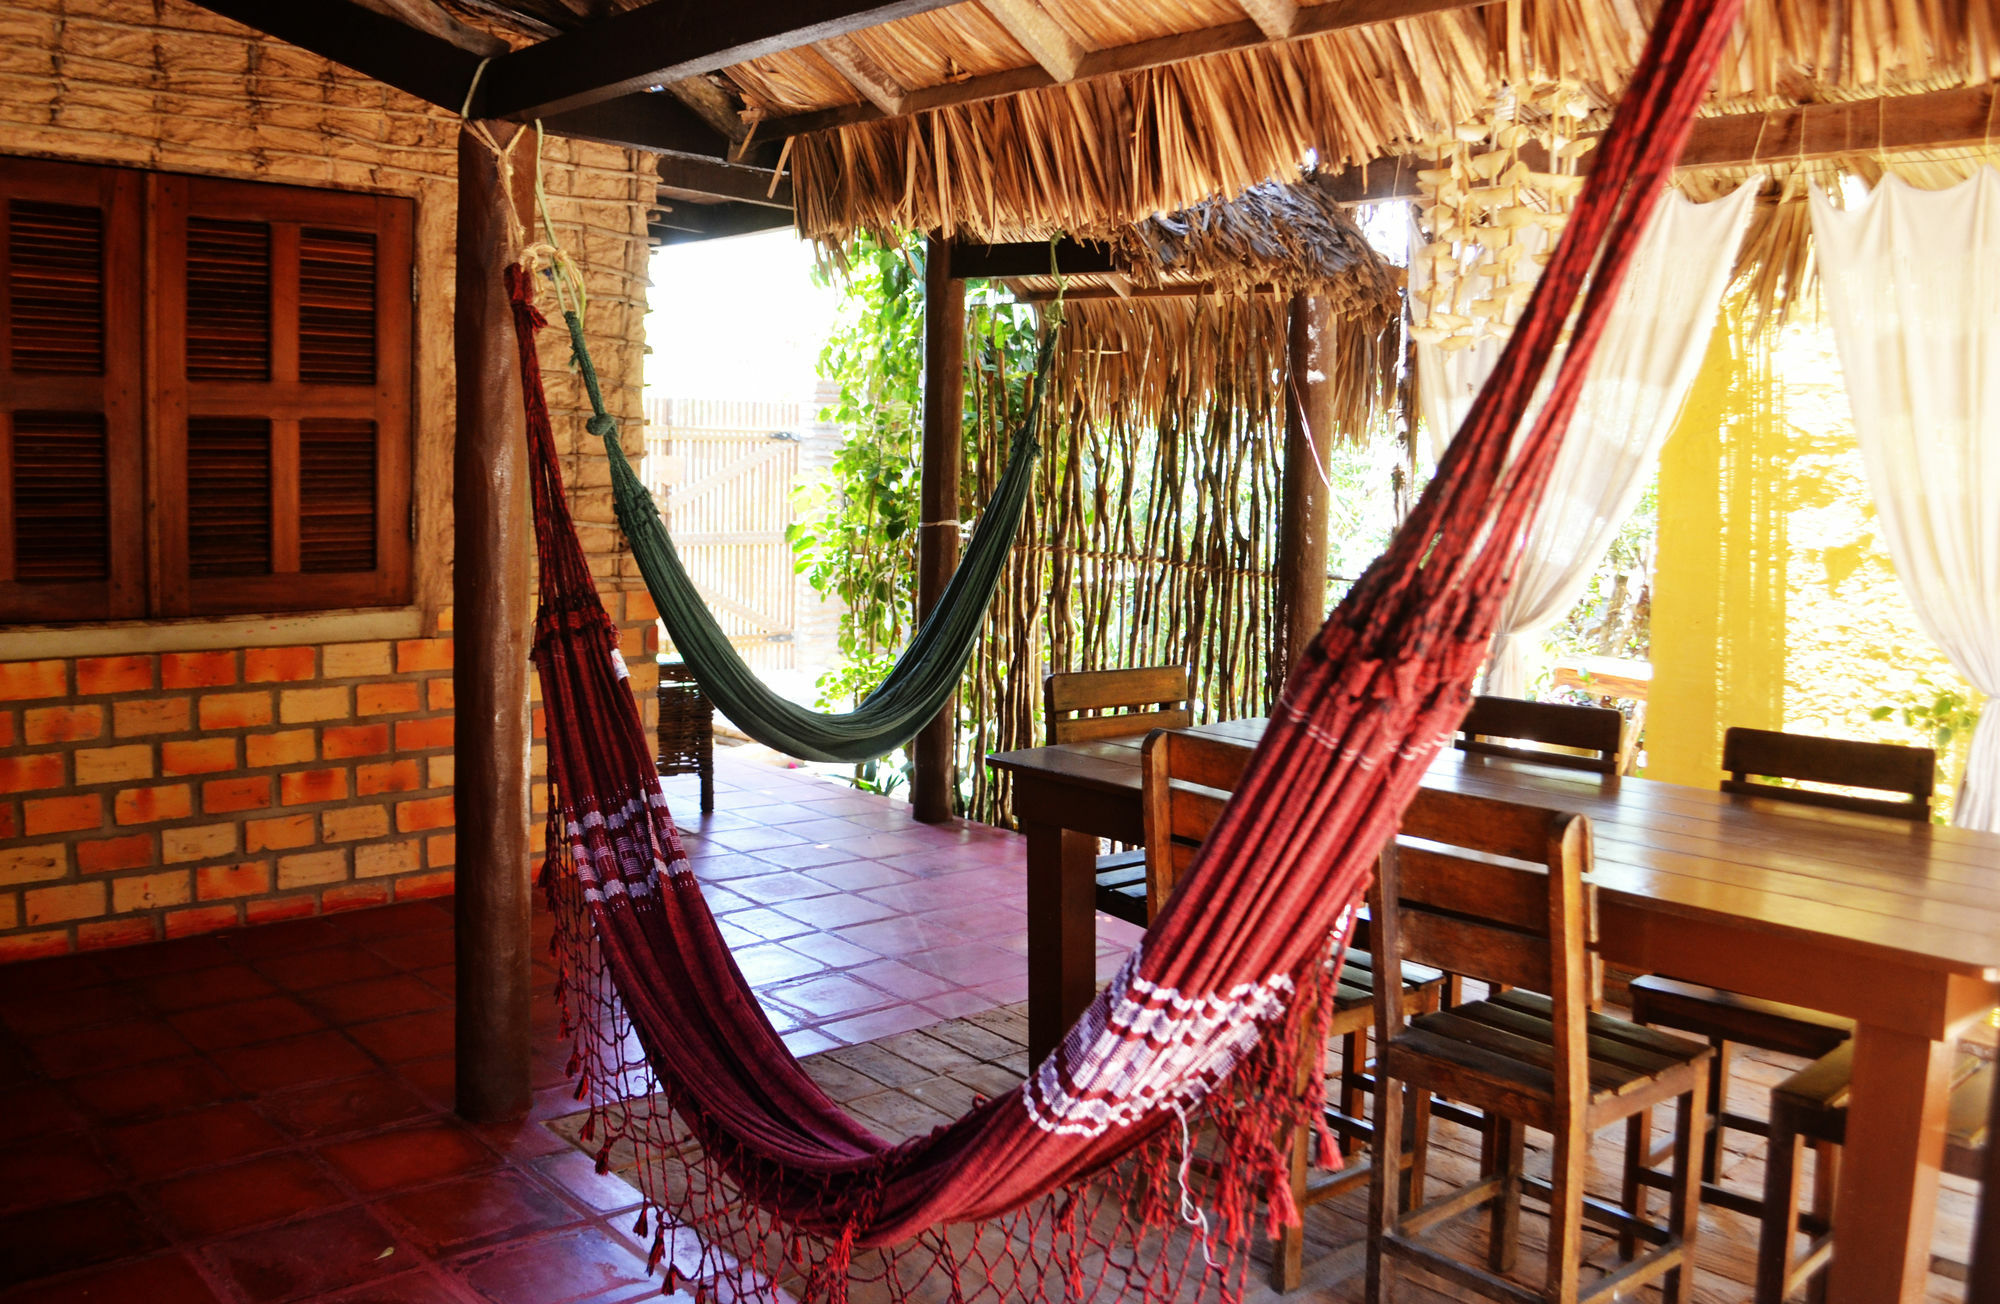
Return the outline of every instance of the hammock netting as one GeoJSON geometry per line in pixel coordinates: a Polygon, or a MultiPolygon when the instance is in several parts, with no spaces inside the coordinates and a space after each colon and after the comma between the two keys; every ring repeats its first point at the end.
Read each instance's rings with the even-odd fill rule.
{"type": "MultiPolygon", "coordinates": [[[[531,276],[510,271],[527,412],[540,567],[535,653],[547,720],[551,810],[545,882],[557,916],[558,994],[599,1165],[635,1154],[647,1208],[638,1221],[666,1285],[717,1300],[790,1297],[844,1304],[852,1288],[888,1300],[1238,1298],[1254,1234],[1297,1221],[1284,1176],[1293,1130],[1322,1120],[1325,999],[1376,855],[1464,710],[1518,553],[1624,267],[1668,179],[1741,1],[1667,0],[1559,246],[1500,363],[1404,527],[1300,656],[1232,803],[1142,943],[1059,1046],[1020,1086],[921,1138],[891,1145],[841,1111],[800,1067],[761,1010],[713,922],[667,810],[615,640],[570,520],[539,376],[531,276]],[[1537,423],[1515,434],[1564,328],[1572,340],[1537,423]]],[[[1321,1161],[1339,1162],[1330,1137],[1318,1130],[1321,1161]]]]}
{"type": "Polygon", "coordinates": [[[595,412],[587,427],[603,439],[612,471],[614,512],[677,651],[722,713],[748,736],[783,753],[807,760],[846,763],[870,760],[906,743],[945,706],[962,676],[1009,555],[1032,487],[1041,404],[1053,354],[1053,329],[1041,341],[1027,412],[1010,451],[1008,464],[945,591],[880,686],[850,713],[818,713],[777,695],[752,671],[713,615],[679,557],[652,497],[622,451],[615,420],[606,413],[578,318],[567,313],[573,349],[595,412]]]}

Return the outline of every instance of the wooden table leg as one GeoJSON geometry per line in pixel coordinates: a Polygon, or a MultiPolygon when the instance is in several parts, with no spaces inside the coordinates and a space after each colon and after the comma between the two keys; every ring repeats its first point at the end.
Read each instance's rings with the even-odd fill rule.
{"type": "Polygon", "coordinates": [[[1829,1276],[1829,1304],[1919,1304],[1924,1297],[1949,1099],[1952,1046],[1925,1036],[1865,1023],[1857,1027],[1846,1136],[1834,1222],[1835,1248],[1829,1276]]]}
{"type": "Polygon", "coordinates": [[[1062,1036],[1088,1006],[1096,991],[1095,897],[1094,880],[1097,839],[1091,835],[1050,825],[1022,822],[1027,844],[1027,883],[1029,998],[1029,1049],[1031,1062],[1038,1062],[1059,1044],[1062,1036]]]}

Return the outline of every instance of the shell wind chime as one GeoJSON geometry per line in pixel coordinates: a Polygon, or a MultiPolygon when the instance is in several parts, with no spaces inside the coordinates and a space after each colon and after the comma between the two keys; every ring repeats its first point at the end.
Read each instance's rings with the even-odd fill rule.
{"type": "Polygon", "coordinates": [[[1429,240],[1413,254],[1412,301],[1414,337],[1448,350],[1472,347],[1483,338],[1506,338],[1518,321],[1583,181],[1577,162],[1596,143],[1595,137],[1576,134],[1595,109],[1586,94],[1575,84],[1558,82],[1502,97],[1491,126],[1463,125],[1445,145],[1437,167],[1419,171],[1419,221],[1429,240]]]}

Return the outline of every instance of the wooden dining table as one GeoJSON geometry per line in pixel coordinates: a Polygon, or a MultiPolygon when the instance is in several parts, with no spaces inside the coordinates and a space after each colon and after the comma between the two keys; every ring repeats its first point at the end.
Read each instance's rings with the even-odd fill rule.
{"type": "MultiPolygon", "coordinates": [[[[1446,749],[1424,778],[1425,786],[1580,812],[1593,821],[1601,957],[1613,964],[1848,1016],[1857,1021],[1848,1125],[1835,1209],[1835,1253],[1828,1287],[1833,1304],[1917,1304],[1924,1292],[1947,1118],[1954,1037],[1994,1006],[2000,975],[2000,836],[1626,777],[1606,776],[1446,749]]],[[[1030,1051],[1037,1059],[1048,1052],[1096,994],[1094,864],[1099,838],[1142,844],[1140,738],[1030,748],[989,755],[988,764],[1012,776],[1014,809],[1027,844],[1030,1051]]],[[[1266,722],[1241,720],[1200,727],[1203,733],[1255,744],[1266,722]]]]}

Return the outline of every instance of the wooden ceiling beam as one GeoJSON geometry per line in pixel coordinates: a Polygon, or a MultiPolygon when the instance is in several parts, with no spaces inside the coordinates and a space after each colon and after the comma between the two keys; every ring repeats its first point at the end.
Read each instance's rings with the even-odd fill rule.
{"type": "Polygon", "coordinates": [[[682,194],[743,203],[783,210],[788,216],[793,210],[793,191],[790,179],[767,168],[744,166],[685,154],[662,154],[658,162],[662,189],[682,194]]]}
{"type": "MultiPolygon", "coordinates": [[[[1071,286],[1061,297],[1067,302],[1174,299],[1227,295],[1267,296],[1291,293],[1274,284],[1260,283],[1244,287],[1225,287],[1207,282],[1122,287],[1108,285],[1071,286]]],[[[1009,287],[1018,301],[1032,303],[1051,303],[1057,299],[1057,292],[1049,289],[1015,285],[1010,282],[1009,287]]]]}
{"type": "Polygon", "coordinates": [[[446,40],[480,57],[498,56],[512,48],[502,39],[488,32],[469,26],[443,10],[432,0],[355,0],[361,6],[397,19],[405,24],[446,40]]]}
{"type": "MultiPolygon", "coordinates": [[[[1483,7],[1498,0],[1351,0],[1299,7],[1289,35],[1275,39],[1251,20],[1086,52],[1080,58],[1072,76],[1062,80],[1079,81],[1159,67],[1216,54],[1247,50],[1339,31],[1436,13],[1483,7]]],[[[901,114],[887,114],[873,104],[844,106],[767,119],[758,134],[779,138],[990,100],[1058,84],[1059,78],[1038,64],[931,87],[910,89],[901,114]]]]}
{"type": "Polygon", "coordinates": [[[729,155],[731,142],[709,125],[701,116],[675,96],[664,92],[634,94],[553,115],[542,121],[548,133],[651,151],[698,155],[720,159],[729,155]]]}
{"type": "Polygon", "coordinates": [[[960,279],[1005,278],[1062,275],[1101,275],[1119,271],[1109,249],[1101,245],[1074,241],[1064,238],[1055,242],[1053,251],[1049,242],[1028,242],[988,245],[966,243],[951,245],[950,264],[954,277],[960,279]]]}
{"type": "Polygon", "coordinates": [[[835,36],[815,43],[812,48],[854,88],[881,111],[892,116],[900,114],[908,92],[895,78],[849,36],[835,36]]]}
{"type": "Polygon", "coordinates": [[[1067,82],[1075,78],[1087,54],[1086,49],[1035,0],[979,0],[980,6],[1014,38],[1036,61],[1055,83],[1067,82]]]}
{"type": "Polygon", "coordinates": [[[1277,41],[1289,38],[1295,31],[1299,16],[1298,5],[1292,0],[1236,0],[1237,6],[1245,12],[1269,39],[1277,41]]]}
{"type": "Polygon", "coordinates": [[[788,227],[793,223],[790,212],[754,204],[732,203],[706,205],[689,203],[674,205],[655,216],[649,224],[649,235],[661,244],[678,244],[754,233],[788,227]]]}
{"type": "MultiPolygon", "coordinates": [[[[1733,114],[1697,119],[1676,168],[1683,171],[1757,167],[1859,155],[1976,148],[1995,140],[1989,124],[2000,120],[2000,87],[1992,85],[1877,98],[1845,103],[1809,105],[1763,113],[1733,114]]],[[[1412,155],[1382,159],[1318,179],[1318,185],[1338,202],[1363,203],[1418,198],[1417,170],[1438,166],[1432,158],[1412,155]]],[[[1531,168],[1542,169],[1546,157],[1531,145],[1521,155],[1531,168]]],[[[1595,153],[1585,153],[1578,162],[1586,171],[1595,153]]]]}
{"type": "Polygon", "coordinates": [[[202,7],[340,64],[432,104],[459,110],[482,57],[443,36],[418,28],[356,0],[288,0],[274,4],[266,0],[196,0],[202,7]]]}
{"type": "Polygon", "coordinates": [[[493,60],[482,80],[477,108],[481,116],[524,119],[578,109],[689,77],[945,6],[953,0],[729,0],[723,3],[653,3],[611,14],[577,29],[493,60]]]}

